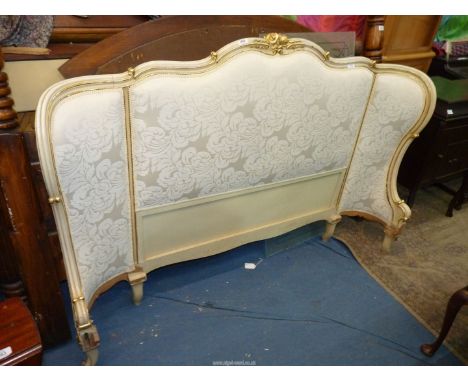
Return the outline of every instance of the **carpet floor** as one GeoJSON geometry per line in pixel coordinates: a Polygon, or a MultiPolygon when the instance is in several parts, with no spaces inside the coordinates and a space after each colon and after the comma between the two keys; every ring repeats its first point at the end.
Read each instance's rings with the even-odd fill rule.
{"type": "MultiPolygon", "coordinates": [[[[419,345],[431,338],[430,332],[421,324],[362,268],[343,244],[333,239],[325,243],[317,236],[291,248],[267,256],[264,242],[253,243],[216,256],[168,266],[150,273],[145,286],[145,296],[141,305],[136,307],[131,304],[128,284],[120,283],[100,297],[93,307],[92,314],[101,336],[99,365],[460,365],[460,361],[443,346],[433,358],[427,358],[419,352],[419,345]],[[246,262],[258,263],[256,269],[248,270],[243,267],[246,262]]],[[[43,365],[80,365],[82,354],[76,342],[72,340],[45,352],[43,365]]]]}
{"type": "MultiPolygon", "coordinates": [[[[346,243],[362,266],[387,290],[399,301],[426,327],[435,335],[440,331],[447,303],[451,295],[456,291],[468,285],[468,204],[464,205],[460,211],[454,211],[454,216],[450,218],[444,215],[451,196],[436,187],[430,187],[419,191],[412,210],[413,214],[399,238],[394,244],[390,253],[384,253],[379,249],[384,235],[379,224],[346,218],[337,226],[336,237],[346,243]]],[[[450,331],[445,343],[464,363],[468,365],[468,306],[464,306],[460,311],[450,331]]],[[[424,341],[430,343],[434,341],[434,336],[428,336],[424,341]]],[[[399,193],[405,196],[404,190],[399,193]]]]}

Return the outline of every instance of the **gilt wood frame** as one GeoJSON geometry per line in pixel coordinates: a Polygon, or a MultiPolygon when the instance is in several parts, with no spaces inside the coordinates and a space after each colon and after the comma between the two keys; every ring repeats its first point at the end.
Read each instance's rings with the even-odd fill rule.
{"type": "MultiPolygon", "coordinates": [[[[97,296],[116,282],[126,278],[132,286],[135,304],[140,303],[142,296],[142,284],[146,278],[146,273],[164,265],[214,254],[251,241],[272,237],[317,220],[327,220],[327,226],[324,239],[330,238],[342,215],[360,215],[380,222],[385,228],[384,248],[389,251],[391,242],[399,233],[411,214],[410,209],[398,195],[396,187],[396,178],[399,165],[407,147],[429,120],[435,105],[435,93],[433,85],[424,74],[412,68],[388,64],[380,64],[363,57],[335,59],[317,45],[302,39],[289,39],[285,36],[273,33],[263,38],[247,38],[231,43],[203,60],[189,62],[159,61],[146,63],[118,75],[102,75],[79,77],[63,81],[49,88],[41,97],[36,117],[37,141],[43,173],[57,225],[66,268],[79,342],[87,355],[86,364],[96,364],[99,341],[97,330],[90,318],[89,310],[97,296]],[[340,210],[339,206],[350,165],[341,170],[282,184],[287,199],[311,189],[323,190],[323,194],[330,193],[330,198],[302,215],[296,209],[292,218],[290,210],[277,220],[261,221],[254,226],[244,227],[239,232],[225,231],[215,240],[203,241],[190,246],[169,251],[155,257],[145,255],[142,219],[146,216],[144,212],[137,215],[134,204],[131,213],[132,218],[133,256],[134,264],[133,271],[119,275],[103,283],[87,302],[84,296],[70,232],[66,207],[64,203],[50,138],[51,120],[54,109],[61,101],[77,94],[105,89],[122,89],[124,99],[130,184],[130,196],[134,199],[133,192],[131,126],[129,104],[129,90],[132,85],[151,76],[167,74],[200,74],[207,73],[228,62],[233,57],[245,51],[254,51],[273,56],[292,54],[297,51],[308,52],[321,60],[327,67],[340,70],[351,68],[364,68],[372,73],[374,80],[379,73],[389,73],[413,79],[420,85],[425,97],[422,113],[394,150],[387,174],[386,182],[387,202],[393,212],[389,222],[360,210],[340,210]]],[[[270,197],[282,196],[276,189],[263,188],[232,193],[225,198],[216,196],[207,198],[205,205],[216,206],[216,203],[234,203],[234,208],[245,206],[246,211],[268,193],[270,197]],[[246,205],[243,198],[251,198],[246,205]]],[[[181,204],[190,207],[192,202],[188,201],[181,204]]],[[[352,159],[358,140],[354,143],[352,159]]]]}

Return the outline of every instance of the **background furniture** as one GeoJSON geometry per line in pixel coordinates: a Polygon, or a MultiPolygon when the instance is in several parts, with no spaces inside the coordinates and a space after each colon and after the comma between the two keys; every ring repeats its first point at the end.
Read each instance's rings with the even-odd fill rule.
{"type": "Polygon", "coordinates": [[[439,348],[442,344],[448,333],[458,313],[462,306],[468,305],[468,285],[453,294],[450,299],[448,303],[441,330],[435,342],[431,344],[425,344],[421,345],[421,352],[428,356],[432,356],[439,348]]]}
{"type": "Polygon", "coordinates": [[[411,66],[423,71],[427,72],[435,54],[432,49],[432,45],[441,17],[439,16],[432,16],[421,15],[417,16],[385,16],[383,24],[384,29],[384,33],[381,45],[380,52],[373,55],[379,62],[388,63],[396,63],[411,66]]]}
{"type": "Polygon", "coordinates": [[[40,366],[42,357],[42,347],[41,340],[37,326],[33,317],[21,298],[16,297],[0,301],[0,365],[20,365],[22,366],[31,365],[40,366]]]}
{"type": "MultiPolygon", "coordinates": [[[[435,112],[427,127],[423,130],[420,137],[409,148],[401,164],[398,181],[409,189],[408,205],[412,206],[419,188],[434,184],[438,184],[462,175],[468,170],[468,80],[451,80],[441,77],[431,77],[437,89],[438,97],[435,112]]],[[[444,189],[455,196],[455,192],[442,185],[444,189]]],[[[447,215],[451,216],[451,208],[448,208],[447,215]]],[[[458,203],[451,203],[453,207],[458,203]]]]}
{"type": "Polygon", "coordinates": [[[91,16],[76,16],[59,15],[54,16],[52,33],[47,47],[49,50],[48,54],[30,54],[4,53],[6,61],[42,60],[62,58],[70,58],[94,45],[96,43],[117,33],[149,20],[149,16],[129,16],[123,15],[105,16],[101,15],[91,16]]]}
{"type": "MultiPolygon", "coordinates": [[[[35,146],[31,132],[26,132],[24,126],[20,124],[12,106],[13,102],[9,96],[10,92],[5,73],[1,73],[0,92],[0,292],[7,296],[22,296],[28,304],[42,334],[45,346],[69,339],[69,331],[62,298],[60,292],[56,265],[53,259],[52,252],[45,222],[46,202],[40,199],[40,190],[35,183],[38,168],[37,161],[29,150],[35,146]]],[[[0,51],[0,71],[3,65],[0,51]]]]}
{"type": "MultiPolygon", "coordinates": [[[[0,200],[0,292],[11,296],[20,295],[27,299],[30,308],[37,321],[45,346],[52,345],[69,338],[69,332],[59,288],[59,281],[66,278],[55,226],[38,163],[34,129],[34,111],[16,114],[12,108],[13,102],[11,98],[6,73],[1,73],[0,78],[0,157],[2,163],[0,170],[1,191],[0,200]]],[[[93,16],[85,19],[72,16],[56,16],[50,45],[50,55],[28,55],[6,54],[6,60],[45,60],[57,58],[70,59],[60,70],[64,77],[98,73],[121,73],[141,62],[157,59],[193,60],[205,57],[228,42],[240,38],[271,32],[308,32],[309,30],[289,20],[275,16],[170,16],[148,21],[147,16],[93,16]]],[[[388,23],[393,17],[406,18],[408,24],[414,16],[368,16],[363,55],[381,61],[385,59],[383,55],[386,45],[393,40],[389,36],[392,29],[388,23]]],[[[432,28],[433,23],[416,23],[422,29],[432,28]]],[[[428,30],[421,34],[431,35],[428,30]]],[[[0,72],[3,63],[0,58],[0,72]]]]}
{"type": "Polygon", "coordinates": [[[446,215],[450,217],[454,216],[453,215],[453,209],[457,210],[461,209],[463,204],[465,203],[468,192],[468,171],[465,171],[463,175],[462,181],[461,185],[459,189],[453,193],[453,197],[449,204],[448,209],[446,215]]]}

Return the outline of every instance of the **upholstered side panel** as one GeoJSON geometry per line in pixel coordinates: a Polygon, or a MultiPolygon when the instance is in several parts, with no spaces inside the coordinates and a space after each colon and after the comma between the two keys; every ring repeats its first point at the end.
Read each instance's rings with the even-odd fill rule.
{"type": "Polygon", "coordinates": [[[314,55],[305,51],[284,55],[271,56],[253,51],[242,53],[204,73],[194,75],[158,74],[138,80],[130,87],[131,113],[137,209],[150,208],[197,198],[254,187],[345,168],[348,164],[362,119],[372,84],[372,73],[366,68],[353,67],[330,68],[314,55]]]}
{"type": "MultiPolygon", "coordinates": [[[[65,211],[68,218],[69,230],[85,298],[88,303],[97,288],[110,279],[122,273],[133,270],[133,258],[128,167],[125,133],[125,116],[122,89],[111,89],[93,92],[87,91],[63,99],[54,109],[50,129],[50,136],[57,175],[57,179],[62,195],[65,211]]],[[[73,261],[71,256],[66,256],[66,261],[73,261]]]]}
{"type": "Polygon", "coordinates": [[[387,73],[379,73],[376,77],[375,83],[358,142],[348,173],[338,211],[357,211],[366,213],[377,217],[388,225],[392,224],[393,216],[392,201],[388,198],[387,177],[391,161],[399,144],[420,118],[425,106],[427,94],[424,90],[420,81],[413,76],[407,75],[387,73]]]}

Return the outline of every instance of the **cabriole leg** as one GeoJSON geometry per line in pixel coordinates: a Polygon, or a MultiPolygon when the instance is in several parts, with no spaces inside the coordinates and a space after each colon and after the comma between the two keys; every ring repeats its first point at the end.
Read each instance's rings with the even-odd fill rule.
{"type": "Polygon", "coordinates": [[[85,328],[78,328],[78,340],[80,344],[83,351],[86,355],[86,359],[82,363],[83,365],[88,366],[92,366],[96,365],[98,358],[98,347],[100,343],[99,333],[98,335],[97,328],[92,323],[88,323],[85,328]]]}
{"type": "Polygon", "coordinates": [[[132,290],[132,295],[133,303],[138,306],[141,302],[143,297],[143,284],[146,280],[147,278],[145,273],[140,271],[136,271],[128,274],[128,280],[131,286],[132,290]]]}
{"type": "Polygon", "coordinates": [[[425,344],[421,345],[421,352],[427,356],[432,356],[439,348],[442,344],[446,337],[461,307],[468,304],[468,286],[459,290],[452,295],[447,305],[444,319],[441,330],[438,337],[434,343],[430,344],[425,344]]]}
{"type": "Polygon", "coordinates": [[[341,221],[341,216],[339,215],[333,215],[331,218],[327,219],[326,228],[324,233],[322,236],[322,240],[326,241],[330,239],[333,235],[337,224],[341,221]]]}

